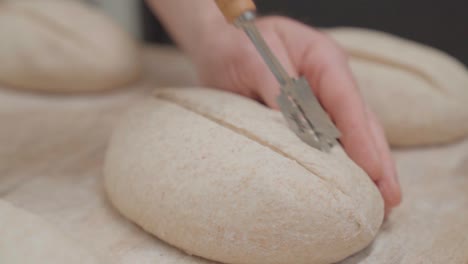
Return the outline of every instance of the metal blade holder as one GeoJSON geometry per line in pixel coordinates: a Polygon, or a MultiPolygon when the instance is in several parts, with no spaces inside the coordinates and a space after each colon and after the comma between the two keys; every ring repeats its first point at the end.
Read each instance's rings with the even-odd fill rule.
{"type": "Polygon", "coordinates": [[[340,132],[333,123],[328,115],[324,110],[313,93],[311,88],[306,79],[302,77],[298,79],[291,78],[274,55],[259,32],[254,23],[256,16],[253,11],[247,11],[237,18],[234,24],[238,27],[244,30],[279,83],[281,92],[277,99],[278,104],[289,126],[304,142],[313,147],[325,152],[329,152],[332,147],[339,142],[336,140],[341,136],[340,132]]]}

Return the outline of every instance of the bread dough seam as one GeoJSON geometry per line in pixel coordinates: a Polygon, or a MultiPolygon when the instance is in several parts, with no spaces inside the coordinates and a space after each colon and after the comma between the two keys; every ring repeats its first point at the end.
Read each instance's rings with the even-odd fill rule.
{"type": "Polygon", "coordinates": [[[359,59],[373,63],[379,63],[386,66],[399,69],[399,70],[403,70],[414,74],[426,82],[432,87],[437,88],[433,90],[435,90],[444,96],[448,96],[445,90],[432,78],[428,74],[423,71],[417,69],[404,63],[400,63],[394,60],[388,58],[380,57],[364,51],[360,51],[355,49],[349,48],[344,47],[346,51],[351,58],[359,59]]]}
{"type": "MultiPolygon", "coordinates": [[[[348,203],[350,204],[353,209],[355,207],[350,196],[341,189],[339,185],[335,184],[331,181],[328,180],[312,169],[309,168],[302,163],[286,153],[285,152],[266,142],[244,129],[236,127],[233,125],[202,112],[189,106],[182,101],[164,94],[160,93],[156,93],[153,95],[157,98],[167,102],[172,103],[202,117],[207,119],[237,134],[245,137],[265,147],[282,156],[287,159],[291,160],[295,162],[304,169],[309,172],[317,176],[323,183],[326,186],[330,189],[336,189],[344,196],[348,199],[348,203]],[[330,188],[330,185],[334,187],[330,188]]],[[[354,214],[356,210],[352,210],[351,210],[350,214],[353,220],[357,226],[358,230],[357,234],[361,233],[362,229],[365,225],[358,220],[361,219],[354,214]]],[[[330,191],[335,200],[336,198],[333,191],[330,191]]]]}

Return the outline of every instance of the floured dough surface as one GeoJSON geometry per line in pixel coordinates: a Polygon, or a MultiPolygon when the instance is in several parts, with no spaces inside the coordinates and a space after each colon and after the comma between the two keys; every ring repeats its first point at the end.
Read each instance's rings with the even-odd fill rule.
{"type": "Polygon", "coordinates": [[[79,244],[51,226],[51,225],[37,216],[16,207],[0,199],[0,263],[11,264],[61,264],[65,263],[76,264],[96,264],[100,262],[79,244]]]}
{"type": "Polygon", "coordinates": [[[8,87],[39,91],[62,92],[72,92],[99,91],[119,87],[134,81],[140,76],[141,61],[139,48],[133,39],[109,19],[92,8],[78,1],[65,0],[19,1],[0,1],[0,35],[2,40],[0,46],[0,83],[8,87]]]}
{"type": "Polygon", "coordinates": [[[350,57],[350,64],[364,96],[366,100],[382,122],[389,141],[393,146],[426,145],[449,142],[465,137],[468,133],[468,70],[457,60],[438,50],[384,33],[375,31],[352,28],[340,28],[326,31],[332,37],[346,50],[350,57]]]}
{"type": "Polygon", "coordinates": [[[376,235],[383,218],[383,202],[377,189],[367,175],[345,155],[343,151],[337,148],[330,154],[323,153],[304,144],[285,124],[280,113],[271,110],[253,101],[228,93],[214,90],[194,88],[158,91],[154,98],[147,99],[129,112],[115,131],[107,154],[104,172],[106,190],[114,206],[125,216],[159,238],[189,253],[209,259],[227,263],[331,263],[336,262],[360,250],[369,244],[376,235]]]}

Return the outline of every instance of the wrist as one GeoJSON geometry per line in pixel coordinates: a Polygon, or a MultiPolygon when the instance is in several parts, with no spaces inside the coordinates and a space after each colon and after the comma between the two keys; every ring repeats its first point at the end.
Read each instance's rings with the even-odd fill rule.
{"type": "Polygon", "coordinates": [[[188,35],[182,40],[178,42],[179,45],[182,49],[191,59],[196,60],[208,52],[215,50],[228,45],[228,41],[231,39],[233,34],[239,33],[237,29],[232,25],[227,22],[221,15],[219,18],[214,18],[210,21],[206,20],[202,23],[198,25],[198,29],[192,34],[188,35]]]}
{"type": "Polygon", "coordinates": [[[217,37],[218,34],[223,32],[231,27],[227,22],[213,0],[199,0],[195,1],[175,0],[148,0],[153,9],[178,46],[190,56],[196,54],[203,47],[203,43],[217,37]]]}

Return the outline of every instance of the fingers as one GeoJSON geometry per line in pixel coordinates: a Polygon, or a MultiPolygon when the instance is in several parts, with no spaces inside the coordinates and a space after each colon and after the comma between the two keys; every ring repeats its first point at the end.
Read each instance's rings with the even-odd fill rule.
{"type": "Polygon", "coordinates": [[[377,180],[377,185],[385,201],[386,210],[390,210],[391,208],[396,206],[401,203],[401,192],[400,185],[398,181],[397,173],[395,164],[391,154],[389,146],[386,140],[384,132],[373,112],[366,108],[368,117],[371,127],[373,136],[377,146],[379,154],[381,158],[382,162],[382,176],[378,182],[377,180]]]}
{"type": "MultiPolygon", "coordinates": [[[[306,53],[302,68],[309,81],[314,84],[316,93],[325,108],[336,123],[343,135],[340,140],[349,156],[360,166],[361,166],[376,183],[383,197],[387,214],[390,212],[391,208],[399,204],[401,200],[401,193],[392,157],[382,129],[373,115],[367,108],[361,97],[344,56],[331,45],[322,49],[317,43],[314,49],[309,48],[306,53]]],[[[322,45],[329,44],[325,39],[322,45]]]]}
{"type": "MultiPolygon", "coordinates": [[[[349,156],[376,182],[385,201],[387,213],[401,201],[401,193],[396,174],[396,170],[382,129],[373,115],[367,108],[361,96],[348,65],[347,58],[334,42],[322,34],[302,24],[286,19],[278,19],[275,28],[276,32],[285,47],[276,47],[275,52],[290,73],[305,76],[311,85],[314,92],[342,133],[340,140],[349,156]]],[[[260,95],[270,107],[276,107],[276,97],[279,92],[277,83],[272,74],[265,72],[256,76],[254,84],[260,86],[260,95]]]]}
{"type": "MultiPolygon", "coordinates": [[[[332,65],[340,63],[337,61],[326,68],[322,70],[322,75],[317,82],[317,95],[325,108],[335,122],[338,128],[342,133],[340,140],[349,156],[359,165],[363,168],[374,181],[378,181],[382,175],[381,160],[377,150],[376,143],[371,133],[371,128],[368,122],[366,114],[364,110],[364,104],[347,69],[332,65]]],[[[308,79],[313,79],[316,77],[308,75],[308,79]]]]}
{"type": "Polygon", "coordinates": [[[292,56],[295,60],[293,62],[299,70],[299,73],[304,75],[311,84],[324,109],[328,112],[342,134],[340,140],[349,156],[360,166],[364,169],[369,176],[375,181],[379,180],[382,176],[382,163],[367,117],[363,101],[357,88],[349,68],[346,58],[333,42],[321,34],[309,29],[307,31],[309,37],[303,32],[292,37],[287,37],[283,40],[290,42],[287,45],[291,54],[298,53],[292,56]],[[303,43],[298,45],[294,43],[303,43]]]}

